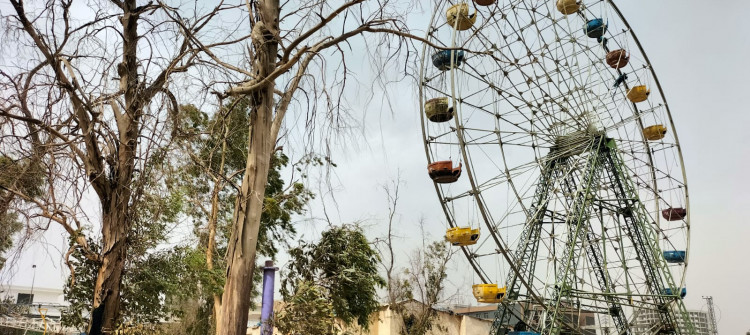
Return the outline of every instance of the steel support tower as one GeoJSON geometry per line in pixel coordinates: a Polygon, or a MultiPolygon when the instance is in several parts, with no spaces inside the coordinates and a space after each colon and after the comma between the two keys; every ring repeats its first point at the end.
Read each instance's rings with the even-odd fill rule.
{"type": "Polygon", "coordinates": [[[648,291],[659,317],[658,333],[688,335],[696,334],[694,328],[679,294],[679,289],[675,283],[659,248],[657,235],[649,225],[650,221],[647,211],[638,198],[637,189],[628,175],[617,149],[615,141],[604,136],[602,132],[590,131],[563,138],[550,151],[543,163],[539,179],[521,236],[513,257],[518,272],[511,271],[506,280],[507,290],[506,298],[498,308],[491,330],[490,335],[502,335],[508,332],[508,325],[513,314],[531,329],[545,335],[573,334],[582,333],[578,325],[573,325],[565,318],[566,312],[580,305],[580,300],[593,294],[576,289],[575,273],[581,256],[585,256],[595,277],[606,308],[590,307],[593,312],[609,315],[613,321],[616,334],[633,334],[622,306],[623,299],[617,297],[612,286],[602,247],[593,231],[590,220],[604,207],[615,212],[623,230],[621,237],[629,239],[633,246],[647,283],[648,291]],[[543,225],[552,221],[565,223],[568,233],[561,259],[556,266],[554,287],[548,287],[546,297],[541,315],[532,311],[528,288],[523,287],[520,278],[524,278],[526,283],[533,283],[543,225]],[[555,184],[561,188],[568,211],[561,218],[561,213],[548,210],[555,184]],[[606,187],[616,195],[615,199],[599,199],[596,191],[606,187]],[[578,173],[570,173],[572,162],[580,163],[584,158],[585,163],[578,173]],[[666,287],[678,294],[667,295],[663,292],[666,287]]]}

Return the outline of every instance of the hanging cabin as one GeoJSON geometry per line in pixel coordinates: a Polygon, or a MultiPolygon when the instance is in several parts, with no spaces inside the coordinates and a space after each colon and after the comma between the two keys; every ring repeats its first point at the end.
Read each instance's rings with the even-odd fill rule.
{"type": "Polygon", "coordinates": [[[615,69],[619,69],[624,67],[628,64],[629,60],[629,56],[624,49],[621,49],[608,52],[606,56],[606,63],[611,67],[615,69]]]}
{"type": "Polygon", "coordinates": [[[665,126],[661,125],[652,125],[654,126],[650,126],[643,129],[643,134],[646,140],[650,141],[654,141],[663,139],[665,136],[667,132],[667,128],[665,126]]]}
{"type": "Polygon", "coordinates": [[[632,88],[628,91],[627,96],[627,97],[631,102],[636,103],[642,102],[646,100],[647,100],[648,96],[649,96],[650,92],[645,85],[640,85],[632,88]]]}
{"type": "Polygon", "coordinates": [[[450,99],[446,97],[436,98],[431,99],[426,102],[424,107],[426,116],[431,122],[435,122],[437,123],[449,121],[453,118],[453,108],[449,106],[450,102],[450,99]]]}
{"type": "Polygon", "coordinates": [[[687,210],[684,208],[668,208],[663,210],[662,211],[662,217],[668,221],[674,221],[683,220],[687,215],[687,210]]]}
{"type": "Polygon", "coordinates": [[[557,8],[559,12],[565,15],[573,14],[577,12],[580,8],[580,4],[575,0],[558,0],[556,4],[557,8]]]}
{"type": "Polygon", "coordinates": [[[464,59],[464,51],[460,50],[459,51],[453,50],[443,50],[433,54],[431,57],[433,65],[442,71],[448,70],[452,67],[458,67],[463,63],[464,59]],[[451,66],[451,54],[453,54],[453,66],[451,66]]]}
{"type": "Polygon", "coordinates": [[[686,256],[686,251],[683,251],[673,250],[671,251],[664,251],[663,254],[664,259],[669,263],[684,263],[686,256]]]}
{"type": "MultiPolygon", "coordinates": [[[[662,291],[663,294],[669,296],[676,296],[673,293],[671,288],[664,288],[662,291]]],[[[685,289],[684,287],[679,290],[680,292],[679,296],[681,300],[682,299],[686,296],[686,287],[685,289]]]]}
{"type": "Polygon", "coordinates": [[[476,5],[483,6],[489,6],[495,3],[497,1],[493,0],[474,0],[474,2],[476,5]]]}
{"type": "Polygon", "coordinates": [[[506,292],[506,287],[499,288],[497,284],[476,284],[472,286],[473,294],[477,301],[481,303],[498,303],[502,302],[506,292]]]}
{"type": "Polygon", "coordinates": [[[595,38],[599,39],[604,35],[607,29],[607,26],[601,18],[597,18],[588,21],[584,26],[584,32],[587,36],[591,38],[595,38]]]}
{"type": "Polygon", "coordinates": [[[476,244],[478,240],[480,232],[479,233],[479,228],[473,229],[470,227],[453,227],[446,230],[445,240],[449,241],[453,246],[466,246],[476,244]]]}
{"type": "Polygon", "coordinates": [[[458,180],[461,174],[461,162],[457,167],[453,167],[453,164],[451,160],[441,161],[434,162],[428,165],[428,172],[429,176],[434,182],[443,184],[446,183],[452,183],[458,180]]]}
{"type": "Polygon", "coordinates": [[[447,22],[449,25],[457,30],[462,31],[471,28],[476,21],[477,16],[476,13],[472,14],[469,14],[469,7],[467,3],[462,3],[451,6],[446,12],[447,22]]]}

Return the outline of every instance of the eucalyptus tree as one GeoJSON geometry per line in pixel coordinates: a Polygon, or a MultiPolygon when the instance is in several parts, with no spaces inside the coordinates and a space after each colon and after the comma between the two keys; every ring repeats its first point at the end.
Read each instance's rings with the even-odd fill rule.
{"type": "MultiPolygon", "coordinates": [[[[416,5],[408,2],[355,0],[351,1],[292,1],[281,4],[279,0],[249,0],[248,5],[248,19],[251,27],[246,64],[234,65],[217,57],[217,61],[236,71],[238,78],[223,94],[247,98],[250,106],[249,131],[247,146],[248,154],[233,213],[233,220],[227,253],[226,279],[221,302],[221,312],[217,319],[218,331],[224,334],[245,334],[250,292],[254,289],[250,279],[253,275],[263,202],[269,167],[269,158],[273,153],[289,115],[297,115],[292,120],[304,120],[305,133],[313,133],[316,127],[326,135],[345,127],[342,121],[349,110],[345,104],[344,89],[353,72],[362,71],[350,68],[352,60],[367,59],[368,52],[377,59],[382,70],[393,65],[385,65],[389,60],[398,65],[394,68],[407,69],[404,56],[412,55],[415,49],[410,41],[422,39],[409,33],[403,13],[416,5]],[[316,124],[315,119],[324,119],[328,124],[316,124]],[[352,47],[355,42],[361,46],[352,47]]],[[[302,139],[306,148],[319,144],[313,135],[302,139]]]]}
{"type": "MultiPolygon", "coordinates": [[[[236,201],[239,186],[247,158],[248,120],[250,113],[248,100],[243,98],[232,99],[226,102],[219,111],[213,114],[204,113],[194,106],[182,106],[180,149],[174,155],[188,157],[178,168],[186,201],[189,205],[184,213],[195,222],[195,234],[199,240],[199,248],[205,255],[205,269],[213,274],[212,284],[203,286],[208,294],[214,322],[219,314],[224,279],[222,275],[226,267],[225,255],[232,230],[232,203],[236,201]]],[[[292,164],[281,148],[276,148],[269,158],[269,168],[262,210],[257,249],[259,254],[273,258],[281,248],[285,248],[296,233],[292,216],[304,213],[306,204],[315,196],[304,184],[305,175],[301,173],[309,165],[321,165],[324,161],[313,155],[307,155],[292,164]],[[290,171],[286,180],[281,176],[285,169],[290,171]]],[[[256,287],[246,299],[250,300],[259,293],[256,287]]],[[[251,280],[255,283],[260,282],[260,273],[256,273],[251,280]]]]}

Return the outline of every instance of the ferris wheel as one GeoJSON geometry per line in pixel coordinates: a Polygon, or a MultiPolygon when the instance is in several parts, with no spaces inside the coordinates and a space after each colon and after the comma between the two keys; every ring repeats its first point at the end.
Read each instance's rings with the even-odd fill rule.
{"type": "Polygon", "coordinates": [[[687,184],[681,151],[672,117],[654,70],[631,27],[611,0],[476,0],[469,2],[436,0],[424,46],[419,81],[420,109],[428,169],[447,220],[446,239],[467,256],[467,270],[474,272],[473,296],[481,303],[499,304],[491,334],[526,331],[543,334],[694,334],[682,298],[686,295],[685,276],[688,263],[690,222],[687,184]]]}

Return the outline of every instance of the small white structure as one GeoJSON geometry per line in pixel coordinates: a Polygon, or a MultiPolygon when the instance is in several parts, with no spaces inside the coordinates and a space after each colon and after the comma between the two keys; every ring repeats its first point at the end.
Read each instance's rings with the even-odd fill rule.
{"type": "Polygon", "coordinates": [[[53,318],[59,318],[61,315],[61,309],[67,305],[64,299],[64,291],[60,288],[52,288],[36,287],[13,285],[0,285],[0,302],[21,305],[31,305],[30,314],[38,314],[38,308],[47,308],[46,316],[53,318]]]}

